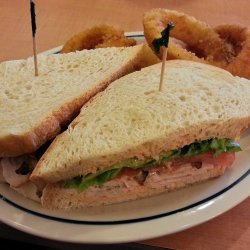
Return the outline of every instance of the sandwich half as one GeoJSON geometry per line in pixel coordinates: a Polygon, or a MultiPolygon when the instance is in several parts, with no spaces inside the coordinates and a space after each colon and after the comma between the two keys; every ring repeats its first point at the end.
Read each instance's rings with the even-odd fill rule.
{"type": "Polygon", "coordinates": [[[45,184],[41,199],[43,207],[53,209],[68,209],[122,202],[147,197],[186,186],[222,175],[227,168],[233,164],[236,152],[242,150],[237,142],[240,137],[242,131],[250,125],[250,81],[243,78],[235,77],[228,72],[216,67],[195,62],[180,60],[166,61],[166,66],[163,91],[158,90],[159,84],[161,64],[151,66],[125,76],[115,81],[104,91],[95,96],[90,102],[83,106],[79,115],[70,125],[67,130],[55,139],[38,163],[31,176],[32,182],[45,184]]]}
{"type": "Polygon", "coordinates": [[[42,147],[60,133],[63,127],[67,126],[79,112],[81,107],[98,92],[104,89],[114,80],[126,74],[159,61],[146,45],[142,45],[124,48],[111,48],[88,50],[66,54],[57,54],[42,56],[38,56],[38,63],[39,75],[34,77],[34,67],[32,57],[26,60],[8,61],[0,64],[0,86],[1,90],[0,99],[0,112],[1,116],[0,131],[0,176],[14,188],[25,187],[24,184],[28,185],[27,189],[29,190],[31,184],[27,184],[29,175],[40,156],[45,151],[42,147]]]}

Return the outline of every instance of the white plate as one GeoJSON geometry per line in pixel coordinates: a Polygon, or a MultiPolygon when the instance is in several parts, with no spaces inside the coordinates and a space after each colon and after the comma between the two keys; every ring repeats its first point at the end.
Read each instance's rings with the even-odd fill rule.
{"type": "MultiPolygon", "coordinates": [[[[240,203],[250,195],[250,130],[248,130],[241,139],[241,145],[244,150],[238,153],[234,164],[226,172],[222,177],[173,192],[160,195],[155,197],[119,204],[94,208],[85,209],[80,211],[68,212],[48,211],[41,208],[39,204],[23,197],[12,190],[5,184],[0,183],[0,220],[5,223],[19,230],[38,236],[55,240],[79,243],[119,243],[143,240],[173,233],[186,229],[209,220],[225,212],[240,203]]],[[[46,53],[51,53],[57,51],[61,48],[59,47],[46,53]]],[[[139,39],[142,33],[139,33],[139,39]]]]}

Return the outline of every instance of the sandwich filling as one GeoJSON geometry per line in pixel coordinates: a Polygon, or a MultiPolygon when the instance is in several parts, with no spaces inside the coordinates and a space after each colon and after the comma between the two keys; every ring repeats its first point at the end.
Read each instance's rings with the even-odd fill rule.
{"type": "Polygon", "coordinates": [[[42,191],[42,187],[38,187],[35,183],[30,182],[29,178],[33,170],[36,165],[38,160],[35,155],[31,154],[32,155],[25,155],[17,157],[8,157],[0,159],[0,182],[7,183],[9,184],[11,188],[22,194],[22,195],[31,199],[39,202],[42,191]]]}
{"type": "Polygon", "coordinates": [[[11,188],[22,194],[26,197],[30,198],[34,200],[39,201],[42,193],[43,188],[43,184],[32,183],[30,180],[30,176],[35,167],[37,163],[48,147],[52,141],[48,141],[33,154],[28,154],[16,157],[8,157],[0,158],[0,182],[7,183],[9,184],[11,188]]]}
{"type": "Polygon", "coordinates": [[[222,139],[214,138],[208,140],[196,142],[179,149],[172,150],[167,152],[163,152],[159,155],[151,159],[141,160],[135,158],[127,159],[111,166],[94,174],[90,174],[85,176],[81,175],[69,180],[65,184],[65,188],[73,188],[80,192],[98,187],[99,191],[102,188],[106,189],[111,185],[117,185],[121,182],[127,187],[131,187],[141,185],[147,186],[153,188],[159,188],[167,182],[172,182],[179,178],[194,174],[197,169],[206,171],[214,167],[219,166],[223,168],[223,173],[225,168],[233,164],[235,157],[235,153],[241,150],[240,145],[232,140],[230,139],[222,139]]]}

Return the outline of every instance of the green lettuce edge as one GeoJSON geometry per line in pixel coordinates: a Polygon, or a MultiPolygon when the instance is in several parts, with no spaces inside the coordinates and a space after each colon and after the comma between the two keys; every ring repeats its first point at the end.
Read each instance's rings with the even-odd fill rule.
{"type": "Polygon", "coordinates": [[[154,166],[162,164],[166,162],[174,159],[178,157],[184,158],[193,156],[201,154],[212,150],[214,157],[218,157],[221,153],[230,152],[236,152],[241,151],[240,145],[232,140],[230,139],[222,139],[214,138],[209,140],[199,141],[195,142],[180,149],[173,150],[166,152],[161,153],[157,159],[141,160],[133,158],[124,160],[105,169],[106,170],[101,170],[96,173],[85,176],[77,176],[65,182],[65,188],[75,188],[78,192],[82,192],[88,188],[92,186],[101,186],[106,182],[115,178],[124,167],[135,169],[143,169],[154,166]]]}

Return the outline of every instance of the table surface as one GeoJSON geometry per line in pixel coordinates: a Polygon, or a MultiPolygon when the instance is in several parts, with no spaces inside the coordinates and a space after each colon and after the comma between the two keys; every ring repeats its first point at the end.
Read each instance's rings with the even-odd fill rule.
{"type": "MultiPolygon", "coordinates": [[[[76,33],[81,31],[96,24],[103,23],[119,26],[125,31],[140,31],[143,29],[142,24],[142,16],[145,11],[158,7],[178,10],[191,15],[202,21],[206,22],[212,26],[225,23],[238,24],[250,27],[250,0],[188,0],[142,0],[81,0],[36,0],[37,30],[37,51],[41,52],[58,46],[64,43],[69,38],[76,33]]],[[[145,244],[174,249],[247,249],[250,244],[250,197],[236,207],[214,219],[201,225],[195,227],[182,232],[162,237],[141,242],[145,244]]],[[[29,8],[29,0],[0,0],[0,28],[1,32],[0,43],[1,52],[0,55],[0,61],[24,58],[32,55],[32,41],[29,8]]]]}

